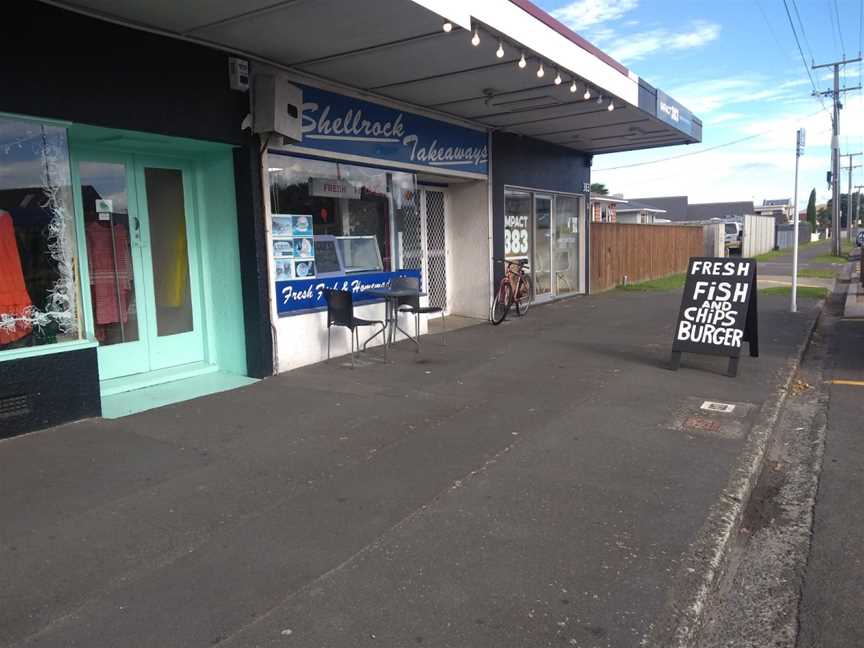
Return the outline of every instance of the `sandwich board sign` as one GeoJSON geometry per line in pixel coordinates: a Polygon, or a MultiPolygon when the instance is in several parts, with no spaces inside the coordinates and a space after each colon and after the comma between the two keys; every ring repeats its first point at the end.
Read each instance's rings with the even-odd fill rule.
{"type": "Polygon", "coordinates": [[[729,358],[728,375],[736,376],[743,343],[747,341],[751,357],[758,357],[757,280],[756,263],[755,259],[722,259],[707,257],[692,257],[689,262],[684,292],[673,341],[671,363],[673,371],[679,369],[682,352],[725,356],[729,358]]]}

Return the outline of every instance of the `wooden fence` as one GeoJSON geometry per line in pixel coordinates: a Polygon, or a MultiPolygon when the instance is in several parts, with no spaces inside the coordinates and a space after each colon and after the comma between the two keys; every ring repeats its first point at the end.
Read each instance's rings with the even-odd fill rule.
{"type": "Polygon", "coordinates": [[[610,289],[625,282],[632,283],[665,277],[672,274],[686,271],[689,257],[704,255],[703,230],[701,226],[654,225],[606,223],[590,223],[590,292],[599,292],[610,289]]]}

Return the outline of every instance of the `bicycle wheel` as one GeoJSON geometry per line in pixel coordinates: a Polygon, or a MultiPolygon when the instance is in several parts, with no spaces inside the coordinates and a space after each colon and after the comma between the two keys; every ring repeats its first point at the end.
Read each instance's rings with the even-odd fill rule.
{"type": "Polygon", "coordinates": [[[518,314],[522,315],[526,314],[532,302],[530,277],[526,275],[522,275],[517,286],[517,296],[515,300],[516,309],[518,314]]]}
{"type": "Polygon", "coordinates": [[[490,320],[493,325],[499,325],[505,319],[512,304],[512,290],[506,279],[501,283],[497,292],[490,311],[490,320]]]}

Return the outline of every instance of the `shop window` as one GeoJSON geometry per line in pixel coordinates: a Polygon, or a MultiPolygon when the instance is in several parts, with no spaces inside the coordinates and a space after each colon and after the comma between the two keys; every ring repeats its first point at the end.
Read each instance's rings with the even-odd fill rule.
{"type": "MultiPolygon", "coordinates": [[[[419,227],[419,213],[415,177],[411,174],[346,164],[271,154],[269,164],[271,211],[274,215],[274,223],[280,223],[277,215],[308,216],[315,239],[316,257],[325,253],[330,243],[318,237],[373,237],[385,271],[411,266],[408,260],[412,253],[410,248],[415,224],[419,227]]],[[[341,243],[340,251],[346,259],[353,253],[358,260],[362,254],[363,262],[351,263],[352,267],[372,268],[374,255],[364,248],[371,239],[341,243]]],[[[283,277],[300,276],[285,268],[283,277]]],[[[319,259],[317,273],[327,271],[319,259]]],[[[296,255],[291,263],[304,264],[296,255]]],[[[274,229],[274,246],[278,234],[274,229]]]]}
{"type": "Polygon", "coordinates": [[[75,235],[67,137],[65,128],[31,121],[0,117],[0,352],[78,339],[81,330],[77,308],[75,235]]]}

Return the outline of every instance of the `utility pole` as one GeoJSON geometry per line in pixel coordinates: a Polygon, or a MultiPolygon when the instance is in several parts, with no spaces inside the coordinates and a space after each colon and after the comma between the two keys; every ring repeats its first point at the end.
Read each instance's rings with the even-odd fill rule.
{"type": "Polygon", "coordinates": [[[858,153],[845,154],[840,157],[849,157],[849,185],[848,183],[849,188],[846,213],[847,217],[847,238],[851,243],[852,237],[852,195],[853,191],[852,182],[852,172],[854,168],[860,168],[861,165],[852,165],[853,158],[863,155],[860,152],[858,153]]]}
{"type": "Polygon", "coordinates": [[[840,74],[840,66],[861,61],[861,56],[854,59],[846,59],[836,62],[811,66],[815,69],[833,67],[834,75],[834,81],[833,90],[814,94],[833,97],[832,168],[832,235],[833,239],[832,250],[836,256],[840,256],[842,250],[840,238],[840,213],[839,196],[840,192],[839,179],[840,164],[839,141],[840,132],[839,119],[842,106],[840,99],[841,92],[846,92],[858,89],[862,86],[841,89],[839,84],[840,74]]]}
{"type": "Polygon", "coordinates": [[[855,187],[858,191],[856,194],[856,199],[855,220],[855,226],[857,230],[857,228],[859,219],[861,190],[864,189],[864,185],[856,185],[855,187]]]}
{"type": "Polygon", "coordinates": [[[793,216],[794,220],[793,235],[793,258],[792,281],[791,302],[790,309],[792,313],[797,312],[797,294],[798,282],[797,278],[798,266],[799,228],[798,201],[798,185],[799,161],[804,149],[805,143],[805,129],[802,128],[797,131],[796,138],[796,150],[795,173],[793,200],[793,216]]]}

